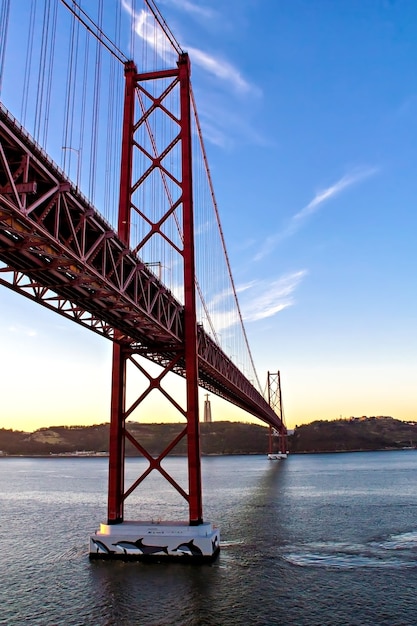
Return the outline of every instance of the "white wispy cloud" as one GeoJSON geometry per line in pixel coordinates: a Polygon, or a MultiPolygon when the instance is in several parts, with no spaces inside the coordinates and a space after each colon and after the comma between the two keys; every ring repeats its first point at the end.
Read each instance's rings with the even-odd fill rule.
{"type": "MultiPolygon", "coordinates": [[[[295,304],[294,295],[295,291],[307,273],[305,269],[287,274],[273,280],[253,281],[237,286],[236,290],[239,296],[239,302],[244,322],[254,322],[272,317],[281,311],[295,304]]],[[[227,339],[226,331],[231,331],[232,327],[239,325],[239,317],[235,308],[231,290],[227,290],[214,296],[208,305],[211,319],[217,332],[222,334],[222,339],[227,339]]]]}
{"type": "Polygon", "coordinates": [[[213,89],[202,88],[198,86],[194,91],[197,102],[203,105],[198,107],[201,126],[205,140],[213,144],[226,149],[231,149],[237,142],[266,147],[271,145],[271,140],[257,131],[257,124],[253,120],[253,111],[247,111],[241,101],[237,106],[235,103],[236,93],[213,93],[213,89]]]}
{"type": "Polygon", "coordinates": [[[226,131],[222,128],[215,124],[211,123],[206,120],[202,119],[200,121],[204,138],[207,142],[220,148],[225,148],[230,145],[231,141],[226,131]]]}
{"type": "Polygon", "coordinates": [[[121,0],[122,8],[134,19],[134,30],[138,36],[148,44],[164,62],[171,62],[175,64],[176,54],[173,48],[167,45],[169,40],[152,14],[148,10],[142,9],[138,12],[134,11],[131,0],[121,0]]]}
{"type": "Polygon", "coordinates": [[[379,168],[373,167],[365,167],[361,168],[356,168],[341,178],[335,183],[324,189],[317,192],[313,199],[304,207],[292,216],[288,224],[283,230],[268,237],[263,244],[262,248],[254,257],[255,261],[262,259],[272,251],[280,241],[292,235],[300,229],[306,220],[320,209],[322,205],[353,185],[377,173],[379,168]]]}
{"type": "MultiPolygon", "coordinates": [[[[224,85],[230,87],[235,91],[242,94],[261,95],[260,89],[249,83],[235,66],[227,60],[196,47],[183,45],[184,49],[188,51],[192,64],[201,68],[208,74],[222,81],[224,85]]],[[[123,9],[134,19],[134,27],[136,34],[150,46],[164,61],[175,60],[176,52],[167,46],[167,37],[151,13],[145,9],[135,12],[132,6],[131,0],[121,0],[123,9]]],[[[174,3],[178,8],[204,16],[210,10],[193,4],[187,0],[181,0],[174,3]]]]}
{"type": "Polygon", "coordinates": [[[205,19],[214,19],[218,15],[216,11],[209,7],[201,5],[198,5],[188,0],[162,0],[161,3],[163,5],[169,5],[177,7],[179,9],[197,17],[205,19]]]}
{"type": "MultiPolygon", "coordinates": [[[[174,16],[177,20],[177,27],[173,32],[183,49],[189,53],[193,70],[194,91],[197,95],[199,85],[204,87],[204,95],[199,100],[199,116],[204,136],[206,141],[224,149],[230,149],[236,141],[243,141],[258,145],[266,145],[268,141],[257,133],[256,126],[251,119],[253,114],[253,106],[245,111],[243,107],[248,101],[248,95],[259,100],[262,96],[262,91],[258,86],[247,79],[237,65],[220,53],[213,54],[212,47],[204,48],[200,38],[197,45],[188,45],[196,42],[192,21],[199,22],[197,31],[206,30],[212,37],[213,25],[222,23],[225,17],[217,11],[202,4],[197,4],[189,0],[165,0],[161,3],[174,11],[174,16]],[[237,97],[239,104],[235,102],[237,97]]],[[[166,66],[175,66],[177,54],[151,12],[145,9],[135,12],[133,0],[120,0],[123,9],[132,17],[135,34],[153,50],[166,66]]]]}
{"type": "Polygon", "coordinates": [[[339,194],[345,189],[364,179],[368,178],[376,173],[378,169],[374,167],[368,168],[358,168],[343,177],[335,183],[327,188],[318,192],[310,203],[292,217],[293,221],[299,222],[318,210],[319,206],[326,201],[339,194]]]}
{"type": "Polygon", "coordinates": [[[224,310],[228,308],[226,303],[233,298],[233,291],[231,287],[228,287],[223,290],[212,296],[209,302],[207,303],[209,310],[215,312],[220,309],[224,310]]]}
{"type": "MultiPolygon", "coordinates": [[[[209,74],[221,80],[227,85],[231,86],[235,90],[243,94],[251,93],[253,95],[260,95],[260,90],[255,86],[249,83],[242,75],[238,68],[225,59],[215,55],[195,46],[183,45],[188,52],[193,65],[201,68],[209,74]]],[[[193,16],[206,20],[221,19],[221,17],[217,12],[210,8],[202,5],[198,5],[188,0],[165,0],[165,4],[174,6],[179,10],[187,13],[193,16]]]]}
{"type": "Polygon", "coordinates": [[[252,322],[271,317],[294,304],[294,293],[302,280],[307,275],[307,270],[300,270],[271,281],[256,281],[246,295],[240,299],[244,321],[252,322]]]}
{"type": "Polygon", "coordinates": [[[208,73],[223,81],[225,85],[231,85],[234,90],[243,94],[251,93],[253,95],[260,95],[260,90],[256,87],[245,80],[240,72],[234,65],[224,59],[208,53],[200,49],[189,46],[187,48],[192,64],[200,67],[208,73]]]}

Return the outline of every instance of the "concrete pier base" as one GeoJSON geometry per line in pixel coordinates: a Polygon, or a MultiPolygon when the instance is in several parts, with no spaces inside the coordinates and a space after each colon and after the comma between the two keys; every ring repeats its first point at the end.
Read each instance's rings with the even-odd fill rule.
{"type": "Polygon", "coordinates": [[[192,527],[188,522],[164,521],[159,522],[149,521],[126,521],[121,523],[112,525],[102,523],[99,530],[95,534],[90,536],[89,549],[89,559],[113,559],[154,561],[179,560],[193,563],[212,562],[218,555],[220,548],[220,531],[210,523],[203,523],[192,527]]]}

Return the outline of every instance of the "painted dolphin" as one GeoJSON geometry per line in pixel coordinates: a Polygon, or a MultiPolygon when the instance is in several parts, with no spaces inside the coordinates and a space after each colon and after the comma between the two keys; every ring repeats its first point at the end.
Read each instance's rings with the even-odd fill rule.
{"type": "Polygon", "coordinates": [[[217,549],[218,545],[218,539],[217,534],[214,539],[213,541],[212,539],[212,550],[215,551],[213,550],[217,549]]]}
{"type": "Polygon", "coordinates": [[[98,553],[103,553],[110,554],[114,553],[114,551],[109,549],[104,543],[99,540],[92,538],[91,539],[92,543],[96,546],[97,550],[95,551],[98,553]]]}
{"type": "Polygon", "coordinates": [[[201,556],[203,555],[202,551],[198,546],[194,545],[194,539],[193,539],[188,542],[186,542],[179,544],[174,550],[173,548],[173,552],[180,552],[185,555],[188,554],[188,555],[197,556],[201,556]]]}
{"type": "Polygon", "coordinates": [[[118,542],[111,544],[113,545],[120,549],[122,549],[125,554],[131,553],[131,551],[136,552],[140,551],[138,547],[137,547],[135,542],[127,541],[118,541],[118,542]]]}
{"type": "Polygon", "coordinates": [[[128,541],[119,541],[113,544],[111,544],[123,550],[125,554],[136,552],[140,552],[143,554],[153,554],[161,552],[168,554],[168,550],[167,546],[152,546],[143,544],[143,539],[141,538],[134,542],[128,541]]]}
{"type": "Polygon", "coordinates": [[[141,538],[134,542],[137,547],[137,548],[141,550],[143,554],[154,554],[159,552],[163,552],[168,555],[168,547],[166,546],[153,546],[144,544],[142,538],[141,538]]]}

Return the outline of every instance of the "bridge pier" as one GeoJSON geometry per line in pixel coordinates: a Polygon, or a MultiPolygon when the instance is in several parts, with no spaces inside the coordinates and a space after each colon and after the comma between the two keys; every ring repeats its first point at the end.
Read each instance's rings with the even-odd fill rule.
{"type": "Polygon", "coordinates": [[[99,530],[90,537],[90,546],[89,551],[90,559],[114,559],[148,561],[180,561],[192,563],[212,562],[218,555],[220,548],[220,537],[219,530],[210,523],[202,523],[198,525],[191,525],[187,522],[167,521],[158,522],[150,521],[127,521],[117,524],[108,524],[102,523],[99,530]]]}

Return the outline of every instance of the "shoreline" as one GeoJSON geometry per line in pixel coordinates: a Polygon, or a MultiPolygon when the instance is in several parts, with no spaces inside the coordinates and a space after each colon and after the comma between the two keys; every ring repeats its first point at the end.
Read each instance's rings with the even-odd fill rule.
{"type": "MultiPolygon", "coordinates": [[[[68,453],[32,454],[0,454],[0,459],[13,458],[30,458],[53,459],[86,459],[109,458],[109,454],[105,452],[99,453],[68,453]]],[[[370,452],[382,452],[405,451],[417,451],[417,447],[387,447],[385,448],[363,449],[341,450],[323,450],[299,451],[289,452],[288,456],[304,455],[311,454],[315,455],[322,454],[334,454],[370,452]]],[[[202,454],[201,457],[236,456],[268,456],[268,452],[253,452],[249,453],[233,452],[227,453],[216,453],[202,454]]],[[[187,454],[172,454],[167,458],[187,458],[187,454]]],[[[140,459],[145,457],[138,455],[125,455],[129,459],[140,459]]]]}

